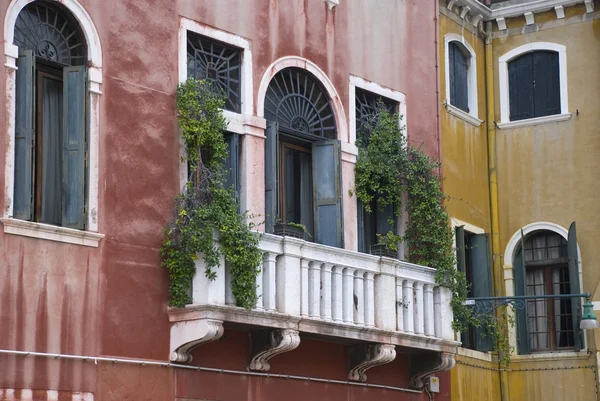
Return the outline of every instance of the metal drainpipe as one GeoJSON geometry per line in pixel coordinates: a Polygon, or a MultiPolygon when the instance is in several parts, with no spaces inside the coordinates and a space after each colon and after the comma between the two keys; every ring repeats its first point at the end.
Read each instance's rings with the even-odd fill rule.
{"type": "MultiPolygon", "coordinates": [[[[487,21],[485,31],[486,35],[485,50],[486,72],[486,96],[487,116],[486,120],[487,132],[488,158],[489,187],[492,241],[493,269],[494,274],[495,290],[495,295],[500,295],[504,293],[502,286],[503,280],[502,274],[503,268],[501,257],[499,230],[499,210],[497,180],[496,128],[495,121],[495,107],[494,86],[492,40],[492,21],[487,21]]],[[[502,401],[507,401],[507,396],[506,386],[507,382],[507,373],[499,368],[500,390],[502,401]]]]}

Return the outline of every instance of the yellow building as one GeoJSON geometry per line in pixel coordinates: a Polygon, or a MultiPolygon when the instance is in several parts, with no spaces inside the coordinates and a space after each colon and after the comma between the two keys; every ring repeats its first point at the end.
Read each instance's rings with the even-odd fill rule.
{"type": "MultiPolygon", "coordinates": [[[[439,61],[443,168],[448,210],[457,233],[459,261],[472,282],[472,296],[554,295],[590,292],[592,301],[600,301],[600,248],[593,243],[600,235],[600,182],[596,177],[600,167],[600,114],[597,110],[600,100],[600,2],[591,0],[487,0],[487,4],[473,0],[439,0],[439,61]],[[482,263],[482,252],[489,255],[490,263],[482,263]]],[[[463,341],[452,375],[452,400],[598,400],[598,349],[600,330],[578,330],[581,302],[565,298],[527,301],[522,310],[511,312],[515,322],[509,326],[508,337],[512,351],[509,364],[501,369],[497,356],[479,330],[457,334],[463,341]]]]}

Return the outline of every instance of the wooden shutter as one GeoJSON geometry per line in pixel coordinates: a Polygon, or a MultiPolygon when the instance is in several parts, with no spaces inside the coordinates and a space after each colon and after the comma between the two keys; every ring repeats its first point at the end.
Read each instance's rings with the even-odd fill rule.
{"type": "MultiPolygon", "coordinates": [[[[473,234],[470,238],[471,251],[472,281],[472,285],[471,289],[473,297],[489,297],[493,296],[492,266],[489,234],[473,234]]],[[[491,335],[487,331],[485,327],[475,327],[475,350],[486,352],[493,350],[493,343],[491,335]]]]}
{"type": "MultiPolygon", "coordinates": [[[[580,293],[580,286],[578,260],[576,228],[576,223],[572,221],[568,233],[568,241],[567,246],[569,278],[569,286],[571,295],[580,293]]],[[[581,314],[581,298],[572,298],[571,301],[574,336],[574,342],[575,350],[578,351],[582,349],[583,339],[582,332],[579,326],[579,321],[581,314]]]]}
{"type": "Polygon", "coordinates": [[[534,93],[534,117],[538,117],[557,114],[561,113],[560,96],[559,56],[557,52],[543,51],[533,52],[533,71],[534,93]]]}
{"type": "Polygon", "coordinates": [[[21,51],[17,60],[16,83],[15,133],[14,189],[13,217],[29,221],[33,219],[33,176],[34,166],[33,151],[35,135],[34,130],[34,95],[35,59],[31,50],[21,51]]]}
{"type": "Polygon", "coordinates": [[[278,142],[278,124],[275,122],[267,122],[267,127],[265,131],[266,138],[265,143],[265,231],[268,233],[273,233],[275,222],[277,218],[278,194],[277,188],[278,142]]]}
{"type": "MultiPolygon", "coordinates": [[[[515,296],[522,296],[526,295],[526,274],[524,252],[524,247],[525,245],[523,233],[521,230],[521,248],[515,256],[513,262],[513,275],[515,291],[515,296]]],[[[524,301],[526,306],[522,309],[517,309],[517,346],[519,354],[529,354],[529,339],[528,324],[527,301],[524,301]]]]}
{"type": "Polygon", "coordinates": [[[466,273],[466,266],[465,247],[464,226],[460,226],[455,228],[456,241],[457,263],[457,267],[460,272],[466,273]]]}
{"type": "Polygon", "coordinates": [[[534,87],[533,64],[533,53],[528,53],[512,61],[508,64],[509,82],[510,121],[515,121],[534,117],[534,87]]]}
{"type": "Polygon", "coordinates": [[[388,205],[382,208],[378,204],[375,211],[376,217],[376,222],[377,234],[385,235],[391,231],[395,233],[394,226],[393,224],[390,224],[390,220],[395,221],[394,209],[393,205],[388,205]]]}
{"type": "Polygon", "coordinates": [[[84,66],[65,67],[63,71],[63,122],[62,185],[63,194],[62,199],[62,226],[72,228],[83,229],[85,225],[85,185],[86,131],[85,127],[86,113],[86,74],[84,66]]]}
{"type": "Polygon", "coordinates": [[[368,253],[370,250],[366,249],[365,234],[365,213],[364,206],[360,200],[357,200],[357,218],[358,240],[358,252],[364,252],[368,253]]]}
{"type": "Polygon", "coordinates": [[[313,143],[312,148],[313,194],[315,213],[315,241],[322,244],[339,247],[343,247],[343,228],[342,213],[341,190],[341,148],[339,140],[327,140],[313,143]]]}
{"type": "Polygon", "coordinates": [[[454,62],[455,54],[455,49],[456,45],[450,41],[448,49],[448,64],[447,68],[449,69],[449,74],[450,96],[450,104],[455,106],[456,102],[455,76],[455,60],[454,62]]]}
{"type": "Polygon", "coordinates": [[[239,201],[239,136],[236,134],[227,134],[225,139],[228,147],[228,154],[227,158],[225,162],[226,176],[226,187],[233,189],[235,196],[239,201]]]}
{"type": "Polygon", "coordinates": [[[466,112],[469,112],[468,101],[468,61],[466,56],[457,43],[450,43],[453,55],[453,68],[454,85],[450,87],[453,89],[454,94],[453,96],[451,90],[451,104],[460,109],[466,112]]]}

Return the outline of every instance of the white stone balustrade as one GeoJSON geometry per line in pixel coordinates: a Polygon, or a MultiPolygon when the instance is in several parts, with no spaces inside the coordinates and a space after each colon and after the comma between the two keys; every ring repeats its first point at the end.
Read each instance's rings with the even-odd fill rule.
{"type": "MultiPolygon", "coordinates": [[[[257,278],[257,292],[259,296],[254,311],[247,313],[289,316],[291,320],[336,325],[342,330],[349,327],[382,330],[420,338],[453,341],[454,335],[451,325],[452,313],[449,302],[451,294],[448,289],[435,284],[435,269],[409,263],[312,243],[297,239],[264,234],[260,244],[264,257],[261,272],[257,278]]],[[[193,307],[205,305],[228,306],[234,302],[230,289],[230,276],[223,273],[223,268],[217,268],[217,280],[211,281],[205,277],[202,257],[197,262],[197,272],[193,282],[193,307]]]]}

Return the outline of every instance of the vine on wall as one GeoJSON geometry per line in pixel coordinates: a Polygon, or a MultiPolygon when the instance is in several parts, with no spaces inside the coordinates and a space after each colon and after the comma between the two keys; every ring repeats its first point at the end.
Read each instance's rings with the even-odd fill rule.
{"type": "Polygon", "coordinates": [[[161,249],[163,264],[170,272],[170,306],[182,307],[191,301],[188,293],[196,270],[196,261],[201,254],[204,260],[206,277],[213,280],[217,277],[214,268],[218,267],[222,256],[227,262],[232,278],[232,290],[237,305],[249,309],[256,304],[256,278],[263,255],[258,247],[260,236],[252,231],[253,223],[246,223],[246,213],[239,213],[239,207],[233,189],[226,187],[226,172],[224,166],[228,153],[223,134],[228,125],[222,113],[225,102],[224,97],[208,82],[191,78],[178,86],[176,96],[178,117],[186,152],[184,160],[188,162],[189,179],[182,194],[177,197],[175,203],[175,220],[165,228],[166,238],[161,249]],[[218,247],[215,241],[218,237],[218,247]]]}
{"type": "Polygon", "coordinates": [[[493,337],[497,350],[501,351],[501,357],[509,357],[510,351],[503,319],[474,316],[472,308],[463,304],[468,295],[469,286],[465,274],[456,268],[456,256],[453,244],[453,233],[449,223],[450,219],[444,204],[446,199],[442,186],[443,179],[436,173],[441,165],[439,161],[424,154],[422,149],[408,146],[404,134],[404,127],[400,125],[401,118],[398,114],[390,112],[380,104],[376,111],[366,124],[365,134],[357,140],[359,152],[355,172],[355,192],[358,198],[365,206],[366,211],[370,211],[369,206],[375,199],[378,206],[393,205],[397,216],[405,208],[409,217],[404,238],[398,236],[391,232],[379,235],[379,239],[398,242],[405,240],[410,262],[436,268],[436,283],[450,289],[452,293],[451,306],[454,314],[453,327],[457,332],[463,332],[470,326],[485,327],[488,334],[493,337]],[[407,204],[403,205],[403,198],[407,198],[407,204]]]}

